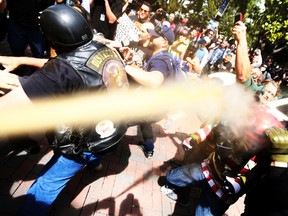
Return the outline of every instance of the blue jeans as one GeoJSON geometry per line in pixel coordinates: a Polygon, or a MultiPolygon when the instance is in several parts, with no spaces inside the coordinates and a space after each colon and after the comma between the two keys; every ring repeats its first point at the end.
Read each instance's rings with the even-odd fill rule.
{"type": "Polygon", "coordinates": [[[221,216],[225,213],[229,206],[225,203],[213,192],[206,179],[202,171],[201,164],[193,163],[188,165],[176,168],[167,173],[166,179],[170,187],[180,188],[192,186],[196,186],[201,188],[201,194],[198,200],[196,205],[195,216],[217,216],[217,215],[221,216]]]}
{"type": "Polygon", "coordinates": [[[140,123],[139,125],[141,130],[144,141],[144,146],[147,151],[152,151],[154,150],[154,146],[153,133],[152,123],[148,122],[149,123],[143,122],[145,123],[140,123]]]}
{"type": "Polygon", "coordinates": [[[67,184],[70,179],[80,170],[86,165],[95,167],[96,165],[100,163],[100,159],[90,152],[84,152],[83,157],[79,156],[72,160],[60,154],[54,154],[50,160],[43,168],[39,176],[30,188],[25,196],[25,199],[20,210],[17,215],[33,215],[37,216],[44,215],[48,215],[50,206],[67,184]]]}
{"type": "Polygon", "coordinates": [[[23,56],[25,55],[25,51],[28,45],[30,46],[33,57],[41,58],[44,57],[44,53],[46,46],[45,40],[43,34],[40,29],[40,27],[37,28],[27,27],[20,25],[11,19],[9,19],[8,32],[8,34],[7,39],[11,50],[13,55],[16,56],[23,56]]]}

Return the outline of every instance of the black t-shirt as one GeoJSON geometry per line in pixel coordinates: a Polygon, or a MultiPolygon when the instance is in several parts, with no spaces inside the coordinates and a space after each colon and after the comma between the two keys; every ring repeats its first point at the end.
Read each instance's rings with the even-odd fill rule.
{"type": "Polygon", "coordinates": [[[71,93],[83,90],[84,88],[84,83],[81,78],[73,68],[69,64],[64,62],[57,59],[51,59],[39,70],[30,76],[22,77],[19,78],[22,87],[28,97],[32,100],[36,98],[50,97],[54,97],[68,93],[71,93]]]}
{"type": "MultiPolygon", "coordinates": [[[[104,0],[94,0],[94,7],[91,14],[92,14],[92,27],[98,32],[99,32],[103,33],[105,38],[113,40],[116,32],[117,22],[116,20],[113,24],[110,24],[106,15],[106,10],[104,0]]],[[[121,1],[117,0],[109,0],[109,4],[112,11],[117,18],[119,18],[122,14],[122,8],[123,6],[121,1]]]]}
{"type": "Polygon", "coordinates": [[[9,17],[15,21],[19,24],[28,27],[39,28],[39,12],[54,4],[56,2],[53,0],[7,0],[7,8],[9,11],[9,17]]]}
{"type": "Polygon", "coordinates": [[[227,71],[229,72],[232,68],[232,63],[230,61],[226,62],[223,61],[223,58],[221,58],[217,60],[214,65],[216,70],[217,71],[221,72],[222,71],[227,71]],[[225,69],[222,67],[223,65],[225,68],[225,69]]]}

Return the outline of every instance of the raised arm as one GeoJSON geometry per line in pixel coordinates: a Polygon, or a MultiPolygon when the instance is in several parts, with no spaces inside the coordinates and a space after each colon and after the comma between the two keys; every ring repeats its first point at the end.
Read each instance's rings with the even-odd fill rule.
{"type": "Polygon", "coordinates": [[[113,12],[110,7],[110,4],[108,0],[103,0],[105,1],[105,5],[106,13],[108,20],[109,23],[112,24],[116,22],[118,18],[116,16],[113,12]]]}
{"type": "Polygon", "coordinates": [[[235,68],[236,76],[237,80],[241,83],[244,83],[250,76],[250,63],[248,55],[248,47],[246,37],[246,27],[243,22],[239,21],[234,26],[232,32],[236,41],[237,41],[236,56],[235,68]]]}
{"type": "Polygon", "coordinates": [[[125,71],[137,82],[141,85],[147,87],[153,87],[151,88],[159,87],[164,81],[164,75],[159,71],[151,71],[147,72],[135,65],[126,65],[125,67],[125,71]]]}

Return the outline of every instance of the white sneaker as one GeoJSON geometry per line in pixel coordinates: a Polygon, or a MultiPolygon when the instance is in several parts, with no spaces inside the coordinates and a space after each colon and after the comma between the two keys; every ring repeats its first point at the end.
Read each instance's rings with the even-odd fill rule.
{"type": "Polygon", "coordinates": [[[164,194],[168,196],[171,200],[176,201],[178,198],[177,194],[171,189],[166,185],[165,185],[161,187],[160,191],[164,194]]]}

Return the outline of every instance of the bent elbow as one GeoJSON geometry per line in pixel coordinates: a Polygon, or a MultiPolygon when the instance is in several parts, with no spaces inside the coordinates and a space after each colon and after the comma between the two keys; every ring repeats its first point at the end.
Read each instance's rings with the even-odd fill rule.
{"type": "Polygon", "coordinates": [[[241,76],[237,76],[237,78],[238,82],[242,83],[246,82],[249,78],[249,76],[243,75],[239,75],[241,76]]]}

